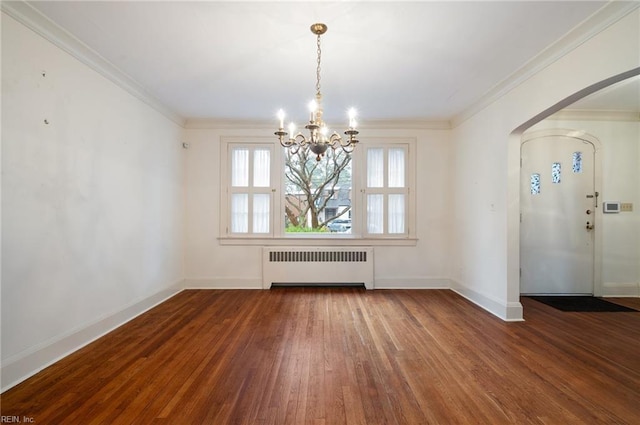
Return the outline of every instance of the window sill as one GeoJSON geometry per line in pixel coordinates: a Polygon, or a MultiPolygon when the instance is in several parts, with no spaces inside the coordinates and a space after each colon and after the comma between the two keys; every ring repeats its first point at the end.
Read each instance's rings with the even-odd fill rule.
{"type": "Polygon", "coordinates": [[[416,246],[418,239],[414,237],[396,238],[366,238],[349,235],[336,235],[328,236],[310,235],[300,235],[281,237],[218,237],[219,245],[250,246],[334,246],[338,245],[343,246],[416,246]]]}

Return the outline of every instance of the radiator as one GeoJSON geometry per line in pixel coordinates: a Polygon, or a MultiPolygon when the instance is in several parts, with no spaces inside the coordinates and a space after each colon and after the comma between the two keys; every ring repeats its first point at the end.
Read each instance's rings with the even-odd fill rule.
{"type": "Polygon", "coordinates": [[[368,289],[374,288],[373,248],[336,248],[332,247],[314,248],[263,248],[263,274],[262,278],[263,288],[268,289],[273,285],[284,284],[316,285],[337,284],[363,284],[368,289]]]}

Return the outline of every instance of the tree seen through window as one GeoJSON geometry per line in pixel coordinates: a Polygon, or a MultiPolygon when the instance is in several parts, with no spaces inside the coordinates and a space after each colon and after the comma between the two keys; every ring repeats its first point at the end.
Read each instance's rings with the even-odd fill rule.
{"type": "Polygon", "coordinates": [[[329,231],[346,232],[350,230],[352,175],[351,156],[342,150],[328,150],[325,157],[317,162],[315,154],[305,149],[301,149],[296,153],[292,153],[287,149],[285,153],[285,223],[286,232],[325,232],[329,231]]]}

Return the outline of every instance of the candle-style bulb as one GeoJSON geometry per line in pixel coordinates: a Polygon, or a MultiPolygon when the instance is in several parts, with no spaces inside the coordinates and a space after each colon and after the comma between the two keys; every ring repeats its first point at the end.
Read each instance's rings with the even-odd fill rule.
{"type": "Polygon", "coordinates": [[[314,100],[313,100],[309,102],[308,106],[310,113],[310,120],[311,122],[315,122],[316,118],[316,113],[318,106],[317,102],[314,100]]]}
{"type": "Polygon", "coordinates": [[[284,127],[283,123],[284,121],[285,114],[283,110],[281,109],[280,109],[277,114],[277,116],[279,120],[279,129],[281,129],[281,131],[284,127]]]}
{"type": "Polygon", "coordinates": [[[350,108],[348,112],[349,122],[349,127],[353,129],[356,127],[357,123],[355,119],[357,112],[355,109],[356,108],[350,108]]]}

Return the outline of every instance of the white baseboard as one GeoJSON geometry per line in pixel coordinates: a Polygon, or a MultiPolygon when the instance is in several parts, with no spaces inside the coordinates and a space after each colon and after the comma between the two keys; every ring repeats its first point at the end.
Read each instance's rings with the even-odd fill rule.
{"type": "Polygon", "coordinates": [[[636,282],[632,283],[608,283],[604,282],[602,286],[602,297],[640,297],[640,283],[636,282]]]}
{"type": "MultiPolygon", "coordinates": [[[[263,289],[262,279],[232,278],[226,278],[191,278],[185,279],[185,289],[263,289]]],[[[381,279],[375,279],[374,289],[450,289],[451,283],[449,279],[443,278],[383,278],[381,279]]]]}
{"type": "Polygon", "coordinates": [[[143,300],[137,302],[109,316],[62,336],[43,346],[39,346],[18,354],[4,361],[1,368],[1,393],[16,385],[63,358],[85,346],[175,295],[182,291],[183,281],[181,280],[169,287],[143,300]]]}
{"type": "Polygon", "coordinates": [[[524,321],[523,316],[523,309],[520,302],[505,302],[472,290],[459,284],[454,284],[452,290],[475,304],[503,320],[508,322],[515,321],[524,321]]]}
{"type": "Polygon", "coordinates": [[[263,289],[262,284],[262,279],[260,278],[255,279],[241,278],[188,278],[184,280],[184,289],[263,289]]]}
{"type": "MultiPolygon", "coordinates": [[[[402,277],[376,278],[374,288],[379,289],[450,289],[503,320],[508,321],[523,321],[523,310],[520,302],[505,303],[458,285],[450,279],[446,278],[402,277]]],[[[263,289],[261,279],[231,278],[191,278],[185,279],[185,289],[263,289]]]]}
{"type": "Polygon", "coordinates": [[[393,278],[375,278],[374,287],[376,289],[450,289],[452,285],[450,280],[447,278],[421,278],[411,277],[399,278],[395,277],[393,278]]]}

